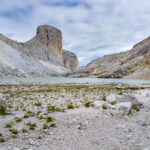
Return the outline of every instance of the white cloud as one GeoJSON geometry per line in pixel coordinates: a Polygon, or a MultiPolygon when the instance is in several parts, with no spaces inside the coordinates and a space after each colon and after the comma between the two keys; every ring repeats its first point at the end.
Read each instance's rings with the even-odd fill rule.
{"type": "Polygon", "coordinates": [[[48,24],[57,27],[61,29],[63,33],[64,49],[68,49],[78,54],[81,66],[91,61],[92,59],[100,57],[104,55],[122,51],[127,48],[131,48],[134,44],[150,35],[150,19],[150,9],[149,0],[131,0],[117,0],[113,1],[107,0],[48,0],[38,0],[34,1],[28,0],[12,0],[14,1],[7,0],[3,0],[2,4],[0,7],[0,32],[9,35],[14,35],[13,38],[19,41],[25,41],[31,38],[35,35],[35,30],[39,24],[48,24]],[[28,6],[32,6],[32,11],[28,15],[24,14],[20,20],[15,19],[10,16],[1,15],[5,12],[10,13],[18,9],[18,14],[20,10],[28,8],[28,6]],[[53,1],[56,5],[52,5],[53,1]]]}

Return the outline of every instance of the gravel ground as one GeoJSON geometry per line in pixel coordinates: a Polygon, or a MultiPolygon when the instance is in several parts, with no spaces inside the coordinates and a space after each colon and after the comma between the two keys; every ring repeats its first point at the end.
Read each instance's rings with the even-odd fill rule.
{"type": "Polygon", "coordinates": [[[6,84],[8,85],[0,85],[0,92],[4,94],[7,102],[8,110],[11,114],[3,116],[0,116],[0,132],[2,135],[0,139],[4,138],[4,142],[0,141],[0,150],[150,150],[150,101],[149,88],[140,89],[140,87],[136,88],[129,88],[117,89],[117,84],[73,84],[47,85],[31,84],[13,85],[6,84]],[[107,96],[111,93],[119,93],[119,95],[132,93],[138,97],[143,103],[138,111],[133,110],[129,113],[125,115],[113,107],[111,108],[96,107],[93,105],[95,101],[104,101],[104,96],[107,102],[107,96]],[[23,130],[24,128],[26,132],[24,134],[23,130]],[[91,105],[84,105],[89,103],[91,105]]]}

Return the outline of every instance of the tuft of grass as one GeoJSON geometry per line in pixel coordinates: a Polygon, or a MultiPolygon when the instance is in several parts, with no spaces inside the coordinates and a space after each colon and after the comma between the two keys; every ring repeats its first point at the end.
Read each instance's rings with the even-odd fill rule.
{"type": "Polygon", "coordinates": [[[48,129],[50,127],[48,125],[44,123],[43,125],[43,129],[48,129]]]}
{"type": "Polygon", "coordinates": [[[107,109],[107,105],[105,103],[102,108],[105,109],[107,109]]]}
{"type": "Polygon", "coordinates": [[[5,123],[5,128],[12,128],[13,124],[12,122],[9,122],[5,123]]]}
{"type": "Polygon", "coordinates": [[[67,109],[74,109],[76,107],[72,104],[74,103],[71,103],[67,105],[67,109]]]}
{"type": "Polygon", "coordinates": [[[25,119],[30,117],[31,116],[27,113],[25,114],[24,114],[23,118],[25,118],[25,119]]]}
{"type": "Polygon", "coordinates": [[[88,101],[90,102],[87,102],[83,105],[87,108],[89,108],[90,107],[92,102],[88,101]]]}
{"type": "Polygon", "coordinates": [[[47,112],[64,112],[64,109],[56,107],[57,106],[52,105],[48,105],[47,108],[47,112]]]}
{"type": "Polygon", "coordinates": [[[101,100],[106,101],[106,95],[103,95],[101,99],[101,100]]]}
{"type": "Polygon", "coordinates": [[[29,122],[25,125],[28,125],[30,130],[35,130],[36,126],[37,127],[36,123],[33,123],[29,122]]]}
{"type": "Polygon", "coordinates": [[[137,112],[141,110],[137,107],[135,106],[131,107],[136,111],[137,111],[137,112]]]}
{"type": "Polygon", "coordinates": [[[55,120],[55,118],[53,117],[47,116],[46,120],[48,121],[46,122],[54,122],[55,120]]]}
{"type": "Polygon", "coordinates": [[[118,93],[116,94],[120,95],[123,95],[123,92],[121,91],[118,93]]]}
{"type": "Polygon", "coordinates": [[[38,102],[34,103],[34,105],[40,107],[38,106],[42,106],[42,103],[41,102],[38,102]]]}
{"type": "Polygon", "coordinates": [[[17,122],[21,122],[22,120],[22,118],[16,117],[15,118],[16,123],[17,122]]]}
{"type": "Polygon", "coordinates": [[[0,134],[0,143],[2,143],[6,141],[6,140],[5,136],[1,133],[0,134]]]}
{"type": "Polygon", "coordinates": [[[117,101],[113,101],[109,103],[112,105],[114,105],[118,103],[117,101]]]}
{"type": "Polygon", "coordinates": [[[12,128],[9,130],[13,133],[11,134],[15,134],[15,135],[19,133],[17,129],[13,128],[12,128]]]}
{"type": "Polygon", "coordinates": [[[51,127],[56,127],[56,124],[55,123],[51,123],[50,126],[51,127]]]}
{"type": "Polygon", "coordinates": [[[0,107],[0,115],[8,115],[7,111],[4,107],[0,107]]]}
{"type": "Polygon", "coordinates": [[[44,116],[42,114],[38,116],[39,120],[45,119],[44,118],[44,116]]]}
{"type": "Polygon", "coordinates": [[[28,130],[23,128],[22,131],[22,133],[28,133],[28,130]]]}

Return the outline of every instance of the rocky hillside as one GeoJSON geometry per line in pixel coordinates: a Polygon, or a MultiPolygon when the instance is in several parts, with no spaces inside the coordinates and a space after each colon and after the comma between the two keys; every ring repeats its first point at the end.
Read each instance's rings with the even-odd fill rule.
{"type": "Polygon", "coordinates": [[[8,38],[1,34],[0,35],[0,76],[38,76],[57,75],[61,75],[68,72],[76,70],[78,67],[78,61],[77,56],[73,53],[62,49],[62,34],[60,30],[50,26],[46,25],[42,25],[37,28],[37,33],[35,37],[34,37],[30,40],[24,43],[14,41],[8,38]]]}
{"type": "Polygon", "coordinates": [[[150,79],[150,37],[148,37],[148,38],[137,44],[130,50],[121,53],[110,55],[105,56],[101,58],[95,60],[90,63],[84,67],[80,69],[79,69],[69,76],[80,77],[91,77],[110,78],[135,78],[146,79],[150,79]]]}

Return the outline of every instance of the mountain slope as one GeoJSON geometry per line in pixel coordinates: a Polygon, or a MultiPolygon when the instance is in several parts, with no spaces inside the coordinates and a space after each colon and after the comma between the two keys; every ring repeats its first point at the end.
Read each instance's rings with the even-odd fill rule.
{"type": "Polygon", "coordinates": [[[61,31],[53,27],[46,25],[42,25],[37,28],[37,33],[35,37],[34,37],[30,40],[24,43],[14,41],[8,38],[1,34],[0,35],[0,62],[1,76],[4,75],[13,75],[21,76],[23,75],[28,76],[32,76],[34,75],[39,76],[56,75],[61,75],[65,73],[69,72],[78,68],[78,60],[75,54],[71,52],[63,50],[62,49],[62,35],[61,31]],[[76,64],[77,65],[72,65],[72,64],[76,64]],[[72,53],[72,58],[71,56],[72,53]]]}
{"type": "Polygon", "coordinates": [[[91,77],[110,78],[133,78],[150,79],[150,37],[148,37],[148,38],[137,44],[130,50],[121,53],[110,55],[105,56],[101,58],[95,60],[90,63],[84,67],[76,71],[72,74],[69,76],[84,77],[91,77]]]}

